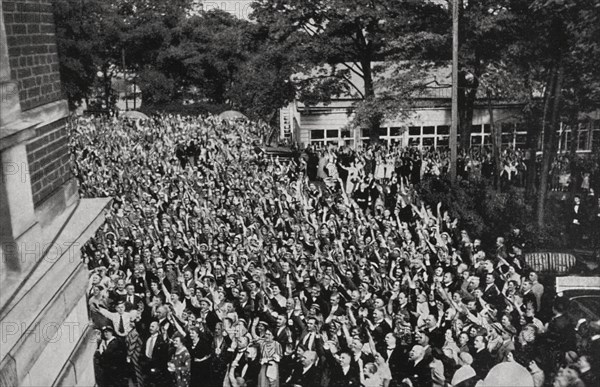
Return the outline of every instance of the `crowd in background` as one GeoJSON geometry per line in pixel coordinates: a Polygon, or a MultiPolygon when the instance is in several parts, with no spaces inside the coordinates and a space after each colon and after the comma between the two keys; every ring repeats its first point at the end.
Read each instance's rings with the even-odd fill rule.
{"type": "Polygon", "coordinates": [[[565,386],[597,386],[600,361],[600,321],[571,321],[566,298],[553,298],[523,258],[524,241],[518,230],[497,238],[495,246],[483,246],[477,236],[471,236],[446,211],[443,203],[424,203],[415,188],[426,174],[444,173],[444,156],[394,157],[369,150],[328,152],[326,161],[283,159],[271,157],[257,146],[261,128],[250,122],[223,122],[214,117],[160,116],[142,122],[104,118],[80,118],[71,123],[71,146],[82,197],[110,196],[114,198],[106,222],[82,251],[90,272],[88,295],[91,320],[100,333],[94,360],[98,386],[323,386],[408,387],[496,385],[565,386]]]}
{"type": "MultiPolygon", "coordinates": [[[[347,169],[353,160],[358,171],[364,175],[372,172],[379,179],[390,178],[392,173],[417,185],[424,177],[449,175],[450,169],[450,151],[446,148],[425,147],[420,149],[416,147],[402,147],[396,143],[390,146],[382,145],[352,148],[347,146],[341,147],[330,146],[325,148],[309,146],[306,152],[306,160],[309,164],[308,172],[312,179],[324,178],[327,174],[326,166],[330,163],[340,163],[347,169]]],[[[484,179],[493,180],[497,173],[502,188],[512,186],[524,188],[528,178],[528,160],[532,157],[536,157],[535,168],[539,170],[540,158],[522,150],[509,147],[503,148],[499,154],[500,167],[496,171],[492,148],[487,147],[473,147],[468,152],[460,151],[457,157],[457,174],[461,179],[476,180],[484,179]]],[[[570,155],[559,155],[553,162],[550,169],[550,190],[555,191],[568,191],[572,189],[582,193],[594,192],[594,188],[598,183],[599,165],[586,165],[576,174],[571,172],[572,162],[570,155]]]]}

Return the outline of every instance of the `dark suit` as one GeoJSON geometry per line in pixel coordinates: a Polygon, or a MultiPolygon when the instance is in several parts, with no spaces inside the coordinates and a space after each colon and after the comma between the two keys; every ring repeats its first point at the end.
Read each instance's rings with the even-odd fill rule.
{"type": "Polygon", "coordinates": [[[312,342],[311,344],[311,340],[312,339],[307,336],[312,333],[305,330],[304,330],[302,334],[300,336],[298,343],[302,345],[308,350],[314,351],[318,351],[318,347],[320,343],[320,340],[318,336],[317,332],[312,332],[313,336],[312,342]]]}
{"type": "Polygon", "coordinates": [[[486,283],[486,287],[483,293],[482,297],[485,302],[494,306],[498,307],[498,306],[502,300],[501,299],[501,294],[498,288],[495,284],[489,287],[488,288],[486,283]]]}
{"type": "Polygon", "coordinates": [[[126,366],[127,349],[123,341],[115,337],[107,344],[105,349],[99,356],[99,361],[98,363],[102,370],[103,380],[101,387],[112,387],[127,386],[127,381],[125,372],[126,366]]]}
{"type": "Polygon", "coordinates": [[[242,306],[240,302],[237,300],[234,302],[234,306],[237,314],[240,319],[244,319],[248,322],[252,321],[252,320],[254,316],[254,304],[253,302],[250,298],[244,306],[242,306]]]}
{"type": "Polygon", "coordinates": [[[169,360],[169,350],[168,343],[165,342],[161,334],[159,333],[156,339],[150,358],[146,356],[146,349],[149,338],[144,342],[141,355],[142,365],[146,376],[145,385],[150,386],[161,386],[168,381],[168,375],[167,364],[169,360]]]}
{"type": "Polygon", "coordinates": [[[291,330],[286,326],[284,326],[280,333],[280,328],[275,328],[274,332],[276,336],[275,341],[279,342],[283,349],[285,349],[288,344],[289,343],[293,343],[293,336],[291,330]]]}
{"type": "Polygon", "coordinates": [[[234,373],[236,377],[242,377],[245,381],[248,387],[256,387],[258,384],[258,380],[261,367],[258,357],[250,362],[244,355],[240,360],[237,367],[235,368],[234,373]]]}
{"type": "Polygon", "coordinates": [[[409,377],[405,366],[408,362],[408,355],[406,350],[401,347],[397,345],[389,355],[387,349],[383,349],[380,353],[385,360],[389,367],[392,378],[390,385],[395,386],[399,385],[405,377],[409,377]]]}
{"type": "Polygon", "coordinates": [[[548,328],[544,336],[546,338],[548,346],[553,349],[558,351],[565,352],[575,348],[575,343],[576,341],[574,327],[569,317],[568,318],[565,314],[552,318],[548,324],[548,328]]]}
{"type": "Polygon", "coordinates": [[[490,369],[492,365],[492,358],[490,353],[486,348],[480,351],[473,354],[473,361],[472,366],[475,371],[478,378],[480,379],[484,379],[490,369]]]}
{"type": "Polygon", "coordinates": [[[325,353],[325,359],[328,365],[330,373],[330,380],[329,387],[345,387],[360,386],[360,371],[357,366],[356,361],[351,363],[347,373],[345,373],[341,365],[333,356],[331,352],[328,349],[325,353]]]}
{"type": "Polygon", "coordinates": [[[320,373],[317,365],[313,365],[307,370],[305,372],[301,364],[295,368],[293,372],[290,380],[288,384],[291,385],[299,385],[303,387],[311,387],[320,385],[320,381],[321,373],[320,373]]]}
{"type": "Polygon", "coordinates": [[[384,342],[384,339],[387,334],[388,333],[392,332],[392,329],[388,323],[384,320],[377,324],[376,323],[375,328],[372,332],[372,335],[373,339],[376,344],[380,344],[384,342]]]}
{"type": "Polygon", "coordinates": [[[411,361],[409,364],[408,370],[409,374],[408,378],[411,380],[413,387],[432,387],[432,374],[431,369],[429,365],[429,361],[427,359],[423,359],[415,364],[411,361]]]}
{"type": "Polygon", "coordinates": [[[566,218],[568,222],[567,228],[569,235],[569,241],[572,247],[581,247],[577,246],[581,240],[582,230],[583,232],[582,226],[584,222],[586,217],[584,214],[583,204],[581,202],[577,207],[573,202],[567,210],[567,214],[566,218]]]}
{"type": "Polygon", "coordinates": [[[120,297],[120,301],[121,300],[125,302],[126,311],[130,311],[136,309],[137,309],[138,303],[144,300],[140,297],[135,295],[131,296],[129,295],[125,295],[120,297]]]}

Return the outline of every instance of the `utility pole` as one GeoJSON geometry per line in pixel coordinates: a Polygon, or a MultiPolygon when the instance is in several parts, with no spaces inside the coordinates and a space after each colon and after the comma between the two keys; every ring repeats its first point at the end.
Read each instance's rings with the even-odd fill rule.
{"type": "Polygon", "coordinates": [[[452,65],[452,100],[451,123],[449,143],[450,149],[450,174],[452,183],[456,181],[457,171],[457,143],[458,121],[458,72],[459,28],[459,0],[453,0],[452,3],[452,65]]]}

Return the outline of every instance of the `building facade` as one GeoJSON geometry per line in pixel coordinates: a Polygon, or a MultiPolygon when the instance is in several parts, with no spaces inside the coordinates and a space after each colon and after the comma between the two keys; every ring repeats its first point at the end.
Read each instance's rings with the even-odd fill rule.
{"type": "MultiPolygon", "coordinates": [[[[403,111],[398,120],[384,122],[379,130],[380,142],[387,145],[395,144],[419,148],[444,148],[449,146],[449,137],[451,121],[451,69],[442,67],[426,75],[427,90],[414,99],[412,109],[403,111]]],[[[352,128],[349,124],[353,117],[355,105],[360,100],[345,96],[341,96],[325,105],[308,106],[296,100],[280,110],[280,140],[295,143],[302,147],[310,145],[320,147],[329,144],[343,144],[353,146],[369,143],[368,133],[363,130],[352,128]]],[[[492,105],[493,122],[502,132],[502,146],[518,149],[525,149],[528,128],[524,123],[521,104],[494,101],[492,105]]],[[[470,143],[472,147],[491,146],[491,121],[486,98],[475,101],[470,143]]],[[[600,113],[581,114],[577,142],[577,152],[589,152],[600,147],[600,113]]],[[[571,130],[562,124],[559,133],[559,151],[568,151],[571,138],[571,130]]],[[[352,83],[361,89],[363,80],[353,75],[352,83]]]]}
{"type": "Polygon", "coordinates": [[[101,224],[110,199],[79,199],[77,183],[72,174],[69,138],[66,125],[69,114],[68,105],[62,94],[51,0],[22,0],[0,2],[0,152],[2,163],[2,176],[0,190],[0,386],[94,386],[91,346],[95,346],[94,332],[89,329],[86,295],[89,273],[80,258],[80,249],[101,224]]]}

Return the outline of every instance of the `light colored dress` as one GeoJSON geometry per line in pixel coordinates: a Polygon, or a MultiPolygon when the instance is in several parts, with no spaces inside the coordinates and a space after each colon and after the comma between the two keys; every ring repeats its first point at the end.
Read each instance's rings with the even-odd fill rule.
{"type": "Polygon", "coordinates": [[[276,354],[281,360],[282,352],[282,347],[278,342],[274,340],[268,343],[263,340],[260,345],[261,362],[266,359],[270,361],[266,364],[262,364],[258,381],[258,387],[279,387],[279,364],[273,360],[276,354]]]}
{"type": "Polygon", "coordinates": [[[376,162],[375,173],[375,179],[381,180],[385,178],[385,165],[382,159],[380,158],[378,158],[376,162]]]}

